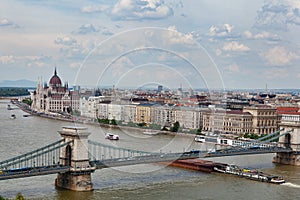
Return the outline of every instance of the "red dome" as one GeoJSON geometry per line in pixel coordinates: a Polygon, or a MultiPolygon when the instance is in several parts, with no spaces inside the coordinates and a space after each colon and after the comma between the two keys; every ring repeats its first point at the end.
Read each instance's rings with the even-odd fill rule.
{"type": "Polygon", "coordinates": [[[56,68],[54,74],[50,80],[49,85],[54,86],[61,86],[62,85],[61,80],[57,75],[56,68]]]}

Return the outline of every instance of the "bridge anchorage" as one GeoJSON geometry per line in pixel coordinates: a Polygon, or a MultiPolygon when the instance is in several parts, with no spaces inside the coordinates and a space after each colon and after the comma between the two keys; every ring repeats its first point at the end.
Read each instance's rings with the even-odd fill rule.
{"type": "Polygon", "coordinates": [[[285,116],[282,120],[281,124],[280,125],[280,129],[285,130],[286,132],[282,134],[280,134],[278,145],[280,147],[291,149],[291,151],[289,152],[279,152],[275,154],[277,155],[273,158],[273,162],[283,164],[300,166],[300,122],[298,118],[296,120],[294,116],[285,116]]]}
{"type": "Polygon", "coordinates": [[[65,147],[61,148],[59,161],[61,166],[69,167],[69,171],[65,172],[59,172],[55,181],[55,185],[60,188],[62,188],[77,191],[89,191],[93,190],[93,186],[91,178],[91,173],[95,171],[96,167],[90,166],[89,158],[88,145],[88,137],[90,134],[85,127],[63,127],[63,130],[57,132],[63,137],[64,143],[69,143],[65,147]]]}

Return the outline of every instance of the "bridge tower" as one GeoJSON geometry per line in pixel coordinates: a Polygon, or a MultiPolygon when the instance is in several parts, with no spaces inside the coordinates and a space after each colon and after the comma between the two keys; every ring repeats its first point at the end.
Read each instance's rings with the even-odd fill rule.
{"type": "Polygon", "coordinates": [[[282,147],[290,148],[293,150],[290,152],[286,152],[276,153],[276,155],[273,159],[273,162],[278,163],[292,165],[296,165],[300,166],[300,114],[296,113],[298,114],[283,114],[282,119],[280,125],[280,129],[285,129],[282,131],[286,134],[279,138],[279,146],[282,147]]]}
{"type": "Polygon", "coordinates": [[[59,133],[66,142],[72,141],[70,144],[62,148],[60,152],[60,164],[64,166],[70,166],[70,171],[63,173],[59,173],[56,180],[55,179],[55,184],[57,187],[77,191],[89,191],[93,190],[93,185],[91,179],[91,173],[94,172],[95,168],[91,167],[89,163],[88,144],[88,137],[90,134],[85,127],[77,127],[70,126],[66,127],[63,127],[63,130],[58,131],[59,133]]]}

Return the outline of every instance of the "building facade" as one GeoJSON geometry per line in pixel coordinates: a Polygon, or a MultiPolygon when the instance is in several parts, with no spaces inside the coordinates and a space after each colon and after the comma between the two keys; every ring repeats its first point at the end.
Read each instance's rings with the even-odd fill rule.
{"type": "Polygon", "coordinates": [[[278,128],[278,124],[277,109],[269,106],[264,106],[256,106],[246,107],[242,110],[245,112],[250,112],[253,118],[253,126],[254,134],[260,135],[265,134],[269,134],[275,132],[278,128]]]}
{"type": "Polygon", "coordinates": [[[37,112],[52,113],[70,113],[73,111],[79,111],[80,107],[80,97],[78,91],[70,91],[68,88],[68,84],[63,85],[61,80],[57,74],[56,68],[54,74],[51,78],[48,86],[45,82],[44,86],[40,80],[35,91],[31,93],[31,97],[32,101],[31,109],[37,112]]]}

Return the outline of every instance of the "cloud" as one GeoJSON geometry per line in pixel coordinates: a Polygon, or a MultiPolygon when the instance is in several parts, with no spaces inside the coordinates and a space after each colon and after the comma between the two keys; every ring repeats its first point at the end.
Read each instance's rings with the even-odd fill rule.
{"type": "Polygon", "coordinates": [[[90,13],[101,12],[105,12],[111,7],[107,5],[87,5],[89,6],[85,6],[81,8],[81,12],[86,13],[90,13]]]}
{"type": "Polygon", "coordinates": [[[15,59],[13,55],[7,55],[3,56],[0,56],[0,62],[3,64],[11,64],[15,62],[15,59]]]}
{"type": "Polygon", "coordinates": [[[231,64],[233,65],[230,65],[227,67],[228,71],[233,72],[239,72],[240,71],[240,67],[236,64],[231,64]]]}
{"type": "Polygon", "coordinates": [[[117,20],[144,20],[142,19],[154,20],[166,18],[173,15],[173,9],[169,6],[164,3],[164,1],[160,0],[119,0],[114,6],[112,10],[111,11],[112,19],[117,20]]]}
{"type": "Polygon", "coordinates": [[[55,44],[63,45],[67,46],[71,46],[76,44],[77,43],[76,39],[72,38],[68,36],[62,36],[64,37],[59,37],[55,40],[55,44]]]}
{"type": "Polygon", "coordinates": [[[186,34],[179,32],[175,26],[172,26],[168,27],[168,35],[166,39],[168,40],[169,44],[187,44],[192,45],[190,44],[195,44],[194,39],[193,41],[194,35],[192,33],[188,33],[186,34]]]}
{"type": "Polygon", "coordinates": [[[114,34],[112,31],[111,31],[106,27],[101,26],[97,27],[92,24],[83,24],[85,25],[81,25],[78,29],[78,30],[71,32],[77,34],[84,35],[92,33],[100,33],[104,35],[110,36],[114,34]]]}
{"type": "Polygon", "coordinates": [[[244,35],[247,39],[262,40],[278,41],[282,39],[276,34],[273,34],[269,32],[264,31],[260,33],[254,34],[253,33],[249,31],[245,31],[244,34],[244,35]]]}
{"type": "Polygon", "coordinates": [[[288,25],[300,25],[300,6],[298,1],[292,0],[268,0],[270,1],[265,1],[265,3],[261,9],[258,12],[257,18],[254,26],[257,28],[270,29],[277,29],[286,30],[288,29],[288,25]]]}
{"type": "Polygon", "coordinates": [[[270,65],[275,66],[282,66],[291,64],[292,61],[299,58],[295,53],[288,50],[284,47],[280,46],[276,46],[268,51],[267,53],[263,54],[263,56],[267,61],[270,65]]]}
{"type": "Polygon", "coordinates": [[[223,47],[222,49],[225,51],[233,51],[242,52],[249,51],[250,49],[250,48],[243,44],[241,44],[235,41],[231,42],[226,42],[223,47]]]}
{"type": "Polygon", "coordinates": [[[46,63],[49,63],[49,61],[51,58],[52,57],[42,55],[40,56],[23,56],[7,55],[3,55],[5,56],[0,56],[0,63],[3,64],[14,64],[16,63],[22,65],[25,63],[26,66],[31,67],[42,67],[46,65],[46,63]]]}
{"type": "Polygon", "coordinates": [[[8,27],[19,28],[19,25],[16,24],[12,22],[6,18],[2,18],[1,20],[0,18],[0,28],[3,27],[8,27]]]}
{"type": "MultiPolygon", "coordinates": [[[[220,39],[229,38],[236,38],[240,36],[234,33],[234,26],[229,24],[224,24],[222,25],[214,26],[214,25],[209,28],[209,31],[207,35],[212,38],[222,38],[220,39]]],[[[215,41],[212,39],[210,39],[210,41],[215,41]]]]}

